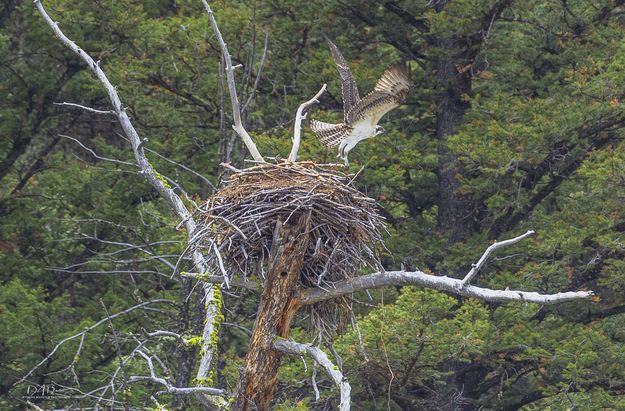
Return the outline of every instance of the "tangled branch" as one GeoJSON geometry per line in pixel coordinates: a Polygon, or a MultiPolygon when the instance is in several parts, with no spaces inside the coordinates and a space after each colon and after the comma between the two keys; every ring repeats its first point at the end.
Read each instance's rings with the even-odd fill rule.
{"type": "Polygon", "coordinates": [[[79,337],[81,337],[81,339],[74,359],[78,357],[83,347],[84,339],[86,334],[103,324],[111,321],[116,318],[127,314],[138,309],[143,308],[149,305],[159,303],[166,303],[173,304],[173,301],[165,299],[155,299],[138,304],[115,314],[109,315],[90,326],[85,328],[84,330],[71,336],[65,338],[57,343],[50,353],[37,364],[23,377],[13,384],[13,386],[19,385],[25,381],[39,368],[54,356],[59,349],[66,343],[79,337]]]}

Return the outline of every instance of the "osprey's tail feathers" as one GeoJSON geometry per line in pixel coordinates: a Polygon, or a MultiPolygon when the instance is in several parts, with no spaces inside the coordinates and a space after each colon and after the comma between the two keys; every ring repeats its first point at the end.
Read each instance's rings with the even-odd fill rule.
{"type": "Polygon", "coordinates": [[[312,120],[311,123],[311,129],[323,144],[329,147],[333,147],[339,145],[350,133],[352,129],[351,127],[343,123],[337,124],[333,124],[312,120]]]}

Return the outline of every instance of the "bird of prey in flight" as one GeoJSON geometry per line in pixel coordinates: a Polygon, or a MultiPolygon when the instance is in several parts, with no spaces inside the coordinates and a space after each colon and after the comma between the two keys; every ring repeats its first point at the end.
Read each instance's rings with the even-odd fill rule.
{"type": "Polygon", "coordinates": [[[322,143],[329,147],[339,146],[339,153],[337,157],[342,158],[348,166],[348,153],[361,141],[375,136],[385,131],[378,123],[382,116],[402,103],[406,97],[410,88],[410,71],[408,65],[402,63],[391,65],[377,82],[373,90],[360,99],[356,83],[344,57],[333,42],[326,38],[328,42],[339,73],[342,81],[342,93],[344,108],[344,123],[334,124],[311,120],[311,128],[322,143]]]}

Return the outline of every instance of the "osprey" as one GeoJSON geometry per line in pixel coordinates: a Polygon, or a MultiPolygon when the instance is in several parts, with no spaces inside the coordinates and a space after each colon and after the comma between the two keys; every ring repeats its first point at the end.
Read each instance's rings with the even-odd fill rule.
{"type": "Polygon", "coordinates": [[[410,86],[410,69],[406,64],[395,64],[389,67],[377,82],[373,90],[360,100],[356,83],[344,58],[334,43],[326,37],[342,81],[342,92],[344,107],[344,122],[337,124],[326,123],[315,120],[311,120],[311,128],[322,143],[329,147],[339,146],[339,153],[337,157],[342,158],[348,166],[348,153],[361,141],[375,136],[384,132],[383,128],[377,124],[383,115],[403,102],[408,93],[410,86]]]}

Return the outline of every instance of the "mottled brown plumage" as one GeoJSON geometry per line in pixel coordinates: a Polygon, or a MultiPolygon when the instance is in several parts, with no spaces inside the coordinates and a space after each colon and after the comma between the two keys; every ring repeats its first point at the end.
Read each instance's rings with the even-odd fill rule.
{"type": "Polygon", "coordinates": [[[344,106],[344,123],[333,124],[312,120],[311,128],[323,144],[329,147],[339,146],[339,157],[343,158],[347,166],[348,162],[347,157],[349,152],[359,142],[384,132],[383,128],[377,125],[382,116],[402,103],[405,99],[411,86],[409,65],[403,64],[395,64],[388,68],[376,84],[373,90],[361,99],[354,79],[344,58],[334,43],[327,39],[340,76],[342,80],[342,91],[344,106]]]}
{"type": "Polygon", "coordinates": [[[336,46],[326,35],[326,41],[328,42],[340,76],[342,81],[342,94],[345,114],[360,100],[358,88],[354,78],[345,59],[336,46]]]}
{"type": "Polygon", "coordinates": [[[409,78],[410,74],[408,65],[403,64],[394,64],[386,70],[372,91],[353,105],[346,114],[346,124],[352,124],[359,120],[371,117],[371,121],[375,124],[379,121],[384,114],[401,104],[405,99],[410,88],[410,83],[409,78]]]}

